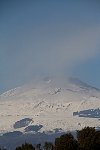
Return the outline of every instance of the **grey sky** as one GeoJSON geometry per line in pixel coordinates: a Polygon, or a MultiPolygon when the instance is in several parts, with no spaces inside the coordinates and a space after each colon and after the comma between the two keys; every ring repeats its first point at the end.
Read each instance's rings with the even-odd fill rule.
{"type": "Polygon", "coordinates": [[[22,1],[17,0],[13,1],[12,0],[6,1],[1,0],[0,5],[1,9],[0,10],[0,53],[0,91],[5,90],[23,84],[27,82],[36,76],[49,75],[55,75],[59,76],[64,75],[71,74],[72,68],[78,64],[80,64],[86,61],[99,55],[100,49],[100,18],[99,1],[84,1],[78,0],[74,1],[74,0],[68,1],[70,0],[64,1],[36,1],[28,0],[22,1]]]}

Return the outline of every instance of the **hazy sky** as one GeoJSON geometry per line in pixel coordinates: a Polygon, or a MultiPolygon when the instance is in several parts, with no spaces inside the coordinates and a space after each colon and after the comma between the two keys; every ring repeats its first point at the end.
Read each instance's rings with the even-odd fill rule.
{"type": "Polygon", "coordinates": [[[91,84],[100,88],[100,0],[0,0],[0,91],[4,91],[11,88],[21,85],[27,82],[37,76],[65,76],[74,76],[79,78],[91,84]]]}

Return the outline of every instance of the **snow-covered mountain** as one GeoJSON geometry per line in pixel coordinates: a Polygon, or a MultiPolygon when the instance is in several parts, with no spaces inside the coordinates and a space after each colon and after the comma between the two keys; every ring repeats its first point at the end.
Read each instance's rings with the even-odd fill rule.
{"type": "MultiPolygon", "coordinates": [[[[47,77],[41,80],[37,80],[21,87],[16,88],[8,91],[0,95],[0,130],[1,138],[9,137],[17,135],[18,137],[22,137],[22,135],[45,133],[46,134],[55,133],[59,134],[58,133],[80,129],[86,126],[92,126],[98,128],[100,127],[100,90],[85,83],[75,78],[71,78],[65,82],[66,81],[60,82],[57,81],[59,80],[51,79],[47,77]]],[[[3,141],[0,138],[1,142],[3,141]]]]}

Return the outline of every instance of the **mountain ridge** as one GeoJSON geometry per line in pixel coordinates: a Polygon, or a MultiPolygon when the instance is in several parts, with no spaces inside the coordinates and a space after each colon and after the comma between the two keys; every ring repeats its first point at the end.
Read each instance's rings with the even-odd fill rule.
{"type": "MultiPolygon", "coordinates": [[[[73,79],[71,82],[70,80],[66,82],[62,81],[62,84],[58,83],[53,79],[49,78],[45,78],[45,81],[44,79],[29,83],[29,84],[13,89],[4,93],[0,95],[0,133],[1,137],[0,138],[2,138],[5,133],[8,133],[14,132],[14,134],[9,134],[10,135],[12,139],[12,135],[18,134],[19,136],[29,134],[33,134],[33,135],[41,133],[45,133],[48,134],[55,133],[56,130],[58,134],[59,133],[69,131],[77,130],[81,129],[86,126],[90,126],[98,128],[100,127],[100,93],[99,89],[97,89],[79,80],[73,79]]],[[[6,134],[7,135],[3,137],[7,137],[8,134],[6,134]]]]}

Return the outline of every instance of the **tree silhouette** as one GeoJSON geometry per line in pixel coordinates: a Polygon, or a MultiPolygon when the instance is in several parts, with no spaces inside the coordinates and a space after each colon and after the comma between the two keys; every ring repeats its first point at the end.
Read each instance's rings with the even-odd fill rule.
{"type": "Polygon", "coordinates": [[[44,147],[43,145],[44,150],[53,150],[54,148],[53,144],[50,142],[45,142],[44,147]]]}
{"type": "Polygon", "coordinates": [[[94,148],[95,142],[96,138],[95,140],[96,132],[94,127],[85,127],[85,128],[79,131],[77,131],[77,137],[79,145],[80,150],[96,150],[94,148]]]}
{"type": "Polygon", "coordinates": [[[35,150],[35,146],[34,148],[33,145],[28,143],[24,143],[26,144],[21,144],[23,145],[18,147],[14,150],[35,150]]]}
{"type": "Polygon", "coordinates": [[[70,133],[66,134],[63,135],[59,137],[61,138],[56,138],[55,141],[55,150],[77,150],[78,147],[77,142],[74,138],[72,134],[70,133]]]}

